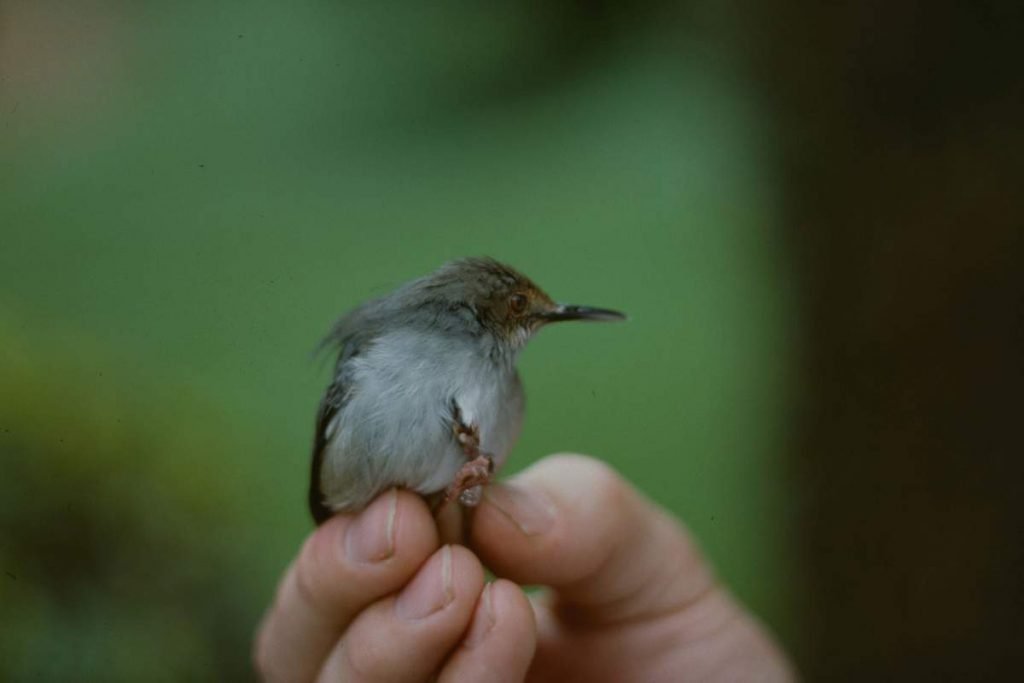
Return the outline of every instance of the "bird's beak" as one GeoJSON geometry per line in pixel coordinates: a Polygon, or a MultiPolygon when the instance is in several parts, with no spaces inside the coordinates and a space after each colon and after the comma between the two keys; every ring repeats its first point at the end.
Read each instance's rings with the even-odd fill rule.
{"type": "Polygon", "coordinates": [[[596,321],[619,321],[626,320],[626,315],[620,312],[608,309],[598,308],[586,306],[559,304],[538,316],[543,322],[551,322],[575,320],[596,321]]]}

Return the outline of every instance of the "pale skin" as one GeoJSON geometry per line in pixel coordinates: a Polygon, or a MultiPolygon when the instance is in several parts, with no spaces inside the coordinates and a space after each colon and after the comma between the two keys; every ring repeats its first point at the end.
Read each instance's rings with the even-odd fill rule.
{"type": "Polygon", "coordinates": [[[610,468],[584,455],[549,456],[507,483],[489,485],[473,522],[469,548],[441,544],[433,517],[420,497],[404,491],[385,492],[360,514],[334,516],[313,532],[285,573],[258,632],[254,652],[257,669],[265,681],[451,682],[644,681],[794,681],[793,669],[760,624],[728,595],[681,524],[641,495],[610,468]],[[521,585],[546,587],[528,598],[521,585]],[[485,584],[484,566],[501,578],[485,584]]]}

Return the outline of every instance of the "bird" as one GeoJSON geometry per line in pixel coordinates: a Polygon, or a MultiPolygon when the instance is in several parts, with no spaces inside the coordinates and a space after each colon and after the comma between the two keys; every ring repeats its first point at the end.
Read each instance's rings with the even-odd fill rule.
{"type": "Polygon", "coordinates": [[[309,510],[317,526],[336,513],[357,513],[382,492],[398,486],[418,493],[431,501],[435,510],[455,501],[470,509],[480,503],[484,486],[505,461],[519,435],[524,418],[525,394],[516,365],[519,353],[538,330],[556,321],[624,321],[624,314],[610,309],[558,303],[518,270],[486,256],[450,261],[430,274],[408,282],[387,295],[362,304],[339,319],[319,346],[338,352],[332,375],[316,414],[308,498],[309,510]]]}

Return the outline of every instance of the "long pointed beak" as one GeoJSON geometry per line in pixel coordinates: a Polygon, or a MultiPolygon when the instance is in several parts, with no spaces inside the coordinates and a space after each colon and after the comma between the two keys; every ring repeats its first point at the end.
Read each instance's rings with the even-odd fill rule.
{"type": "Polygon", "coordinates": [[[608,309],[585,306],[559,304],[552,310],[538,316],[546,322],[577,320],[594,321],[619,321],[626,320],[626,315],[620,312],[608,309]]]}

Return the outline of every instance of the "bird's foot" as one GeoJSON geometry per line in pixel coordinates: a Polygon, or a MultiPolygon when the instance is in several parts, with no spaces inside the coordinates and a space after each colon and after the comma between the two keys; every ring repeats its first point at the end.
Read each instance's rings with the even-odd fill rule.
{"type": "Polygon", "coordinates": [[[463,506],[474,507],[479,504],[482,498],[483,486],[488,483],[494,470],[493,458],[487,454],[481,454],[462,466],[455,476],[453,481],[446,490],[442,505],[457,499],[463,506]]]}
{"type": "Polygon", "coordinates": [[[481,502],[483,493],[483,485],[477,485],[465,490],[460,494],[458,499],[461,505],[465,507],[476,507],[481,502]]]}
{"type": "Polygon", "coordinates": [[[481,457],[479,428],[477,424],[467,425],[460,422],[456,422],[454,429],[456,439],[467,458],[471,461],[481,457]]]}

